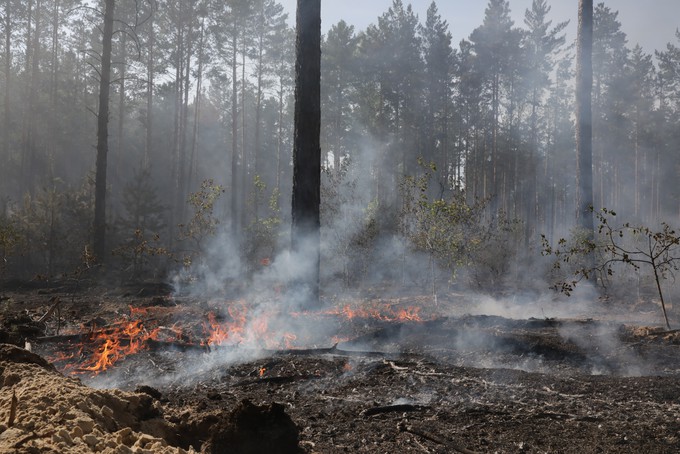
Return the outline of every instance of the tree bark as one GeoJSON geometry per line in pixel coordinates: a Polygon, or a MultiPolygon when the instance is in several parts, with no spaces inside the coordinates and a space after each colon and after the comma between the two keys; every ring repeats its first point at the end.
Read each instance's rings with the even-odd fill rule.
{"type": "Polygon", "coordinates": [[[303,276],[301,284],[309,291],[309,304],[319,304],[320,228],[320,181],[321,161],[320,138],[320,62],[321,58],[320,43],[321,31],[320,0],[298,0],[297,5],[296,57],[295,72],[295,93],[293,171],[292,217],[292,248],[294,252],[302,253],[304,244],[305,260],[311,261],[310,271],[303,276]]]}
{"type": "Polygon", "coordinates": [[[111,70],[112,41],[115,0],[105,0],[104,26],[102,40],[103,44],[99,92],[99,107],[97,121],[97,148],[95,190],[95,206],[93,251],[96,258],[100,263],[106,263],[106,201],[107,185],[106,181],[107,167],[108,141],[109,101],[111,70]]]}
{"type": "Polygon", "coordinates": [[[579,0],[579,21],[577,47],[576,104],[577,126],[576,136],[578,188],[577,203],[577,220],[580,227],[590,234],[594,232],[593,219],[593,186],[592,153],[592,97],[593,77],[592,54],[593,30],[593,0],[579,0]]]}

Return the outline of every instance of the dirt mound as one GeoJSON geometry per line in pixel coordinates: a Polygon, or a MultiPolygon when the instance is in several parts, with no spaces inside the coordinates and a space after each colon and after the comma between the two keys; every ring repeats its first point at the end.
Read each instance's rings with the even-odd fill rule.
{"type": "Polygon", "coordinates": [[[86,387],[76,379],[67,378],[57,372],[41,357],[11,345],[0,345],[0,452],[17,453],[84,453],[98,452],[114,454],[139,453],[179,454],[188,452],[172,444],[177,438],[175,427],[162,418],[162,409],[157,401],[146,393],[132,393],[115,390],[98,390],[86,387]]]}

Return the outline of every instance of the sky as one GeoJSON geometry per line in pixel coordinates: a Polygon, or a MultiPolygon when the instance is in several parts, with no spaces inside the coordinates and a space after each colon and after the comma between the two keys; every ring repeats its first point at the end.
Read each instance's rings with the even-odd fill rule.
{"type": "MultiPolygon", "coordinates": [[[[619,11],[619,20],[622,24],[623,31],[628,35],[629,47],[640,44],[647,53],[665,49],[668,42],[679,43],[675,36],[675,31],[680,25],[680,0],[611,0],[603,2],[612,10],[619,11]]],[[[322,27],[324,34],[330,26],[342,19],[356,27],[357,31],[365,29],[369,24],[377,22],[377,17],[383,14],[392,5],[392,0],[322,0],[322,27]]],[[[483,22],[484,13],[488,0],[438,0],[437,5],[442,18],[448,21],[450,30],[456,44],[462,39],[469,37],[470,33],[483,22]]],[[[553,24],[570,19],[570,25],[567,33],[570,40],[575,39],[577,19],[577,0],[549,0],[548,4],[552,6],[551,17],[553,24]]],[[[510,0],[511,13],[516,26],[524,26],[523,20],[525,10],[531,7],[532,0],[510,0]]],[[[403,0],[404,4],[410,4],[423,23],[432,0],[403,0]]],[[[279,0],[289,14],[289,23],[294,26],[295,16],[296,0],[279,0]]]]}

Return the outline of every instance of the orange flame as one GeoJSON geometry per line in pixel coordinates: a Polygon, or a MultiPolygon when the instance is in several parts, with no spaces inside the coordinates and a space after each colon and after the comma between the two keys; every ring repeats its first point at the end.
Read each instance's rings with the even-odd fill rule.
{"type": "MultiPolygon", "coordinates": [[[[56,356],[52,361],[68,363],[64,369],[77,373],[91,372],[96,375],[108,369],[114,364],[128,356],[148,348],[148,340],[163,340],[178,341],[193,344],[193,336],[176,326],[148,328],[139,320],[131,320],[103,329],[91,328],[87,338],[88,342],[97,344],[95,351],[87,360],[78,364],[77,356],[81,359],[86,345],[81,345],[79,354],[56,356]]],[[[220,319],[214,312],[208,313],[206,321],[201,324],[203,329],[201,345],[231,346],[246,345],[261,348],[283,348],[292,349],[300,345],[308,345],[310,340],[305,338],[300,339],[296,334],[277,329],[276,318],[279,314],[275,311],[263,312],[250,310],[245,300],[229,303],[224,319],[220,319]]],[[[355,304],[346,304],[332,309],[313,312],[288,313],[287,316],[304,317],[334,316],[349,320],[373,319],[386,322],[421,322],[420,307],[399,307],[395,304],[374,304],[369,307],[361,307],[355,304]]],[[[130,319],[135,318],[148,317],[151,308],[137,308],[130,306],[130,319]]],[[[350,339],[336,335],[329,340],[336,344],[350,339]]],[[[265,368],[260,368],[260,377],[265,373],[265,368]]]]}
{"type": "Polygon", "coordinates": [[[337,308],[324,312],[328,315],[338,315],[342,316],[348,320],[359,319],[374,319],[387,322],[408,321],[423,321],[419,314],[421,307],[409,307],[395,310],[392,306],[387,305],[379,309],[353,308],[348,304],[339,309],[337,308]]]}
{"type": "MultiPolygon", "coordinates": [[[[94,330],[89,333],[88,342],[99,344],[92,355],[79,365],[69,364],[64,368],[72,373],[91,372],[96,375],[109,368],[115,363],[130,355],[137,353],[146,348],[146,341],[151,339],[157,340],[159,329],[147,331],[139,320],[134,320],[117,326],[99,330],[94,330]]],[[[54,362],[72,361],[76,358],[76,354],[67,354],[59,353],[50,360],[54,362]]],[[[85,349],[84,345],[80,345],[79,357],[85,349]]]]}
{"type": "Polygon", "coordinates": [[[202,326],[206,340],[202,344],[219,346],[232,345],[249,345],[258,347],[275,348],[280,347],[283,343],[289,349],[297,338],[294,334],[286,333],[281,334],[270,328],[270,321],[272,317],[276,316],[276,312],[260,313],[250,316],[247,306],[243,302],[229,306],[227,310],[230,320],[219,322],[214,313],[208,313],[208,322],[202,326]]]}

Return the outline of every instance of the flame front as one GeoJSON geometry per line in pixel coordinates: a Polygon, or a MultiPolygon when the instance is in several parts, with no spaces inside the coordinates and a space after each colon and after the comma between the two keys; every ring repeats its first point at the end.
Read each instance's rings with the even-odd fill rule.
{"type": "Polygon", "coordinates": [[[205,340],[203,344],[221,346],[228,346],[245,345],[254,347],[277,348],[283,345],[290,349],[297,337],[291,333],[280,333],[270,328],[270,320],[277,317],[279,313],[271,312],[256,313],[251,315],[244,301],[230,305],[227,309],[229,320],[219,321],[214,313],[208,313],[208,322],[203,326],[205,340]]]}
{"type": "Polygon", "coordinates": [[[147,341],[151,339],[157,339],[158,329],[147,331],[140,320],[134,320],[126,323],[119,327],[115,327],[99,331],[93,331],[89,341],[100,344],[91,357],[75,369],[74,372],[91,372],[96,375],[109,368],[115,363],[130,355],[137,353],[146,348],[147,341]]]}
{"type": "MultiPolygon", "coordinates": [[[[79,352],[75,354],[58,354],[51,359],[55,362],[67,363],[62,370],[75,374],[88,372],[96,375],[110,368],[116,363],[128,356],[149,348],[150,341],[160,341],[179,342],[189,345],[218,346],[235,347],[242,346],[255,349],[293,349],[318,343],[320,339],[300,338],[300,334],[288,332],[281,313],[274,310],[265,311],[252,309],[243,301],[229,303],[222,320],[213,312],[207,313],[207,320],[199,325],[199,330],[185,331],[175,325],[169,327],[161,326],[150,329],[139,319],[125,321],[103,329],[93,329],[86,335],[87,339],[79,345],[79,352]],[[86,353],[88,344],[98,345],[92,354],[86,353]],[[197,336],[204,340],[196,341],[197,336]]],[[[385,322],[421,322],[420,307],[397,308],[395,304],[380,304],[367,308],[347,304],[330,309],[292,313],[288,313],[285,317],[306,318],[312,322],[315,318],[333,316],[346,320],[365,319],[372,319],[385,322]]],[[[130,318],[148,317],[150,308],[135,308],[130,306],[130,318]]],[[[350,339],[336,334],[323,343],[330,341],[336,344],[350,339]]],[[[264,375],[265,368],[261,368],[260,376],[264,375]]]]}
{"type": "Polygon", "coordinates": [[[385,305],[377,309],[353,308],[348,304],[340,308],[335,308],[325,312],[327,315],[340,315],[348,320],[359,319],[373,319],[386,322],[423,321],[420,315],[420,307],[413,306],[399,309],[395,309],[390,305],[385,305]]]}

